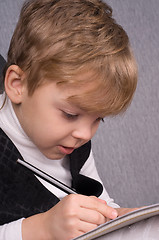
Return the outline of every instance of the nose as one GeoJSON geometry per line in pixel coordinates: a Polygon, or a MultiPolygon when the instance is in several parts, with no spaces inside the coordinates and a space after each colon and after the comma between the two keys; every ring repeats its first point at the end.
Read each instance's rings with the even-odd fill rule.
{"type": "Polygon", "coordinates": [[[86,141],[88,141],[93,137],[94,133],[93,128],[90,126],[82,126],[82,127],[75,129],[72,133],[72,135],[74,138],[86,141]]]}

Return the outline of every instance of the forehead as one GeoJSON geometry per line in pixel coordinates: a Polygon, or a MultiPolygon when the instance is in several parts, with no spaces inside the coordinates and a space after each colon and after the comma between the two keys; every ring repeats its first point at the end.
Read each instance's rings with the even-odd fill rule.
{"type": "Polygon", "coordinates": [[[58,90],[62,93],[63,97],[66,100],[76,96],[82,96],[86,94],[86,96],[88,92],[93,92],[91,91],[95,88],[97,88],[97,84],[94,77],[92,73],[88,72],[84,73],[83,73],[76,75],[74,75],[70,80],[65,82],[57,81],[56,84],[58,90]]]}
{"type": "Polygon", "coordinates": [[[57,82],[57,86],[63,95],[63,99],[65,99],[68,103],[72,104],[81,109],[88,112],[88,113],[97,114],[101,116],[101,117],[105,117],[106,115],[105,111],[108,106],[106,106],[106,99],[107,93],[108,91],[110,96],[110,92],[105,84],[99,75],[92,71],[87,71],[89,72],[83,72],[80,74],[74,76],[70,81],[62,83],[61,82],[57,82]]]}
{"type": "Polygon", "coordinates": [[[83,71],[79,71],[79,72],[74,74],[69,78],[65,81],[61,80],[56,82],[57,86],[59,89],[63,89],[61,90],[66,92],[64,93],[69,96],[80,95],[86,94],[86,93],[90,92],[94,92],[95,89],[98,89],[99,86],[101,81],[100,82],[100,77],[98,73],[92,70],[87,70],[83,71]]]}

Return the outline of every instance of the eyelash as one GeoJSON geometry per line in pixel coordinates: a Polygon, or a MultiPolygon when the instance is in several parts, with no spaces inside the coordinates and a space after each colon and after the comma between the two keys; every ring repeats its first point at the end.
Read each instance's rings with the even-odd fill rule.
{"type": "MultiPolygon", "coordinates": [[[[79,114],[74,115],[76,114],[72,114],[62,111],[66,119],[67,118],[69,120],[73,120],[77,119],[78,115],[79,114]]],[[[96,121],[100,121],[104,122],[104,118],[100,118],[100,117],[96,119],[96,121]]]]}
{"type": "Polygon", "coordinates": [[[73,120],[77,118],[78,116],[79,115],[74,115],[63,111],[64,116],[68,119],[71,120],[73,120]]]}
{"type": "Polygon", "coordinates": [[[97,121],[100,121],[104,123],[104,121],[105,123],[104,118],[99,118],[101,117],[97,118],[97,121]]]}

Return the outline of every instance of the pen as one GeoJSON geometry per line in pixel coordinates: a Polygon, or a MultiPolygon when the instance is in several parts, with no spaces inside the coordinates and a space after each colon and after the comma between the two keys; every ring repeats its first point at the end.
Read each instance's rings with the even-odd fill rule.
{"type": "Polygon", "coordinates": [[[22,165],[28,169],[36,175],[40,177],[51,184],[68,194],[77,194],[76,190],[73,189],[69,187],[63,183],[49,175],[36,167],[25,161],[20,159],[18,159],[17,162],[22,165]]]}

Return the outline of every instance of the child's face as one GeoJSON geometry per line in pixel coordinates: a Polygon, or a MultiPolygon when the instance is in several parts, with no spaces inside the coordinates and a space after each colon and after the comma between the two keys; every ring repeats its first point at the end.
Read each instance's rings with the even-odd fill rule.
{"type": "Polygon", "coordinates": [[[37,88],[32,96],[28,96],[27,88],[24,87],[23,95],[21,103],[19,106],[15,107],[15,111],[23,129],[32,141],[38,148],[47,158],[54,159],[60,159],[66,155],[72,153],[74,149],[79,147],[84,144],[92,138],[96,131],[99,125],[100,120],[100,116],[96,114],[89,114],[76,106],[67,102],[67,98],[70,96],[81,93],[81,91],[85,91],[84,87],[80,88],[73,88],[63,87],[61,88],[56,85],[56,82],[49,82],[37,88]]]}

